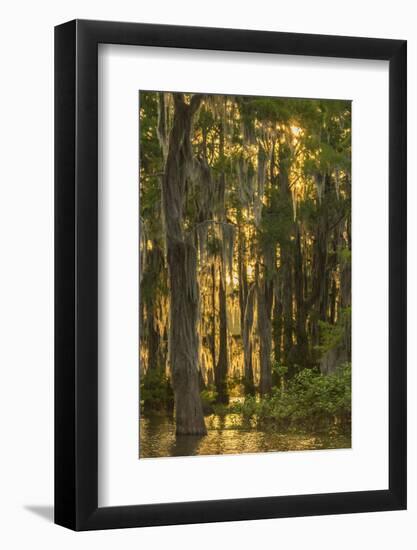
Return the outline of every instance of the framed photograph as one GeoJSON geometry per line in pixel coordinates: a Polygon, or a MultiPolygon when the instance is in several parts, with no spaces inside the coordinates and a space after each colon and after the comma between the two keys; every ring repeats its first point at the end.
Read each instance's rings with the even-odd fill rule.
{"type": "Polygon", "coordinates": [[[76,530],[86,530],[406,509],[406,41],[394,40],[76,20],[55,28],[55,523],[76,530]]]}

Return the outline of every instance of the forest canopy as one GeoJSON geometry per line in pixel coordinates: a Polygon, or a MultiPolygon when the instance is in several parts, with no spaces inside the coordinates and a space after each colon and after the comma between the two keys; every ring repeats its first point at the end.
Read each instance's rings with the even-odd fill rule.
{"type": "Polygon", "coordinates": [[[263,406],[298,419],[302,406],[289,398],[308,382],[319,394],[327,383],[326,406],[322,405],[324,417],[350,417],[350,377],[346,378],[351,359],[351,101],[215,95],[141,91],[140,96],[140,340],[141,408],[144,414],[157,410],[174,411],[176,435],[206,435],[205,415],[222,406],[242,413],[250,407],[263,406]],[[343,378],[345,386],[336,386],[343,378]]]}

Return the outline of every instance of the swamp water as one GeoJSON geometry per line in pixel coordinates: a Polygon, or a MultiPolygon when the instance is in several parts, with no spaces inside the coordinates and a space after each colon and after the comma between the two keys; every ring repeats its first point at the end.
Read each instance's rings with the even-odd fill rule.
{"type": "Polygon", "coordinates": [[[327,449],[345,449],[351,447],[351,433],[341,434],[331,430],[325,433],[316,434],[290,431],[282,432],[277,431],[275,427],[270,425],[260,428],[243,419],[240,414],[231,414],[217,415],[213,414],[205,418],[208,434],[204,436],[175,436],[175,423],[173,417],[166,415],[142,416],[140,420],[140,458],[207,455],[217,455],[251,453],[278,451],[293,451],[327,449]]]}

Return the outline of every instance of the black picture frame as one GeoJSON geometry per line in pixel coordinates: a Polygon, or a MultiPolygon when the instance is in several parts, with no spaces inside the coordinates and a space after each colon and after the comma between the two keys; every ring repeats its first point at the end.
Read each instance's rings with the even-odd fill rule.
{"type": "Polygon", "coordinates": [[[396,510],[406,509],[406,111],[406,41],[212,28],[203,28],[97,21],[75,20],[55,27],[55,523],[76,530],[86,530],[270,518],[396,510]],[[98,507],[98,313],[98,45],[103,43],[313,56],[381,60],[389,61],[389,489],[328,494],[315,494],[113,507],[98,507]]]}

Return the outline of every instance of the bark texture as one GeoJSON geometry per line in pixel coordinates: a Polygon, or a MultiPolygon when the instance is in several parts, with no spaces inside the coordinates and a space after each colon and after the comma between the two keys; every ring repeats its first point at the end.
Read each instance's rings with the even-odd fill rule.
{"type": "Polygon", "coordinates": [[[244,362],[244,378],[245,392],[247,395],[251,395],[255,394],[252,356],[252,332],[254,316],[254,306],[256,287],[253,282],[248,291],[244,316],[243,331],[244,362]]]}
{"type": "Polygon", "coordinates": [[[176,433],[183,435],[203,435],[207,433],[205,425],[200,393],[200,387],[198,363],[198,351],[199,343],[197,329],[199,306],[199,292],[197,278],[197,253],[195,239],[184,230],[184,210],[188,184],[193,170],[193,160],[190,137],[193,117],[201,101],[201,96],[194,95],[188,104],[182,94],[173,94],[175,108],[172,129],[170,133],[164,175],[162,179],[162,201],[164,217],[170,292],[170,330],[169,339],[170,361],[175,403],[176,433]]]}
{"type": "Polygon", "coordinates": [[[219,285],[219,347],[218,360],[215,371],[215,381],[217,393],[217,401],[224,404],[228,404],[229,400],[227,385],[228,361],[227,334],[227,317],[226,300],[225,279],[223,271],[224,267],[220,262],[219,285]]]}

